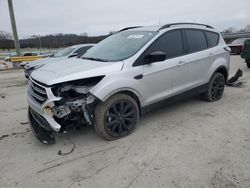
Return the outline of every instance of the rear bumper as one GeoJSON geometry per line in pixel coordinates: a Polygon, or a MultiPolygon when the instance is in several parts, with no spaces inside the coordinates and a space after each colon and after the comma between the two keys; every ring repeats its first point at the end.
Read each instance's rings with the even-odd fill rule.
{"type": "Polygon", "coordinates": [[[231,54],[240,54],[242,51],[242,46],[229,46],[231,50],[231,54]]]}

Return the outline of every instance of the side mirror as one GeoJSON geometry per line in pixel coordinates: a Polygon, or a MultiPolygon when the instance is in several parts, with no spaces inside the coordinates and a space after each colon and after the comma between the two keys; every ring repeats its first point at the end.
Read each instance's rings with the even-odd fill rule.
{"type": "Polygon", "coordinates": [[[144,60],[145,64],[148,64],[156,62],[164,61],[166,58],[166,53],[159,51],[155,51],[157,52],[153,52],[145,56],[144,60]]]}
{"type": "Polygon", "coordinates": [[[78,56],[78,53],[72,53],[71,56],[70,54],[68,58],[74,57],[78,56]]]}

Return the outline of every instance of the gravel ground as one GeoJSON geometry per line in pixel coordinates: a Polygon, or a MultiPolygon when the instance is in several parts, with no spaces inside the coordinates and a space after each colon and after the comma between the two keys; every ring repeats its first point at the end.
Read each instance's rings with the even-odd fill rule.
{"type": "Polygon", "coordinates": [[[22,70],[0,72],[0,187],[21,187],[25,188],[54,187],[66,188],[81,187],[87,188],[92,187],[113,188],[122,187],[126,188],[131,187],[160,187],[177,188],[181,187],[204,188],[234,188],[238,187],[245,188],[250,187],[250,78],[250,71],[238,56],[231,56],[231,77],[239,67],[245,72],[241,80],[247,82],[243,88],[226,87],[224,96],[220,101],[213,103],[208,103],[195,98],[180,102],[152,112],[142,117],[136,131],[132,135],[116,141],[108,142],[99,138],[91,127],[85,127],[78,131],[56,136],[57,143],[51,146],[43,145],[34,138],[27,124],[27,105],[25,97],[27,83],[22,70]],[[65,156],[59,156],[57,151],[68,152],[73,147],[71,141],[76,145],[74,152],[65,156]]]}

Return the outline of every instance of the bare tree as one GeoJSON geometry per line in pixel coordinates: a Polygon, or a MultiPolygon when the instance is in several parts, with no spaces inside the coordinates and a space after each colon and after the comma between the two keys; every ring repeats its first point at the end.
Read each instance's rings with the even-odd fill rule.
{"type": "Polygon", "coordinates": [[[4,49],[2,50],[7,49],[9,49],[14,47],[13,37],[11,33],[9,32],[4,31],[0,31],[0,48],[4,49]]]}
{"type": "Polygon", "coordinates": [[[222,32],[227,33],[233,33],[237,32],[237,28],[233,27],[230,27],[226,29],[222,32]]]}
{"type": "Polygon", "coordinates": [[[80,34],[80,36],[84,36],[87,37],[88,35],[88,33],[86,32],[84,32],[80,34]]]}
{"type": "Polygon", "coordinates": [[[250,24],[246,26],[244,30],[246,31],[244,32],[250,32],[250,24]]]}
{"type": "Polygon", "coordinates": [[[0,40],[7,39],[13,39],[13,37],[11,33],[9,32],[4,31],[0,31],[0,40]]]}

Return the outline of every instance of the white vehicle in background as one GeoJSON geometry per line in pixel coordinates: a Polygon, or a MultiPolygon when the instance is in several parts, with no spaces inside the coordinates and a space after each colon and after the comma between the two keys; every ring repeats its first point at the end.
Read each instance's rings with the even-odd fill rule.
{"type": "Polygon", "coordinates": [[[37,69],[40,68],[46,64],[59,61],[65,59],[73,57],[82,56],[87,50],[93,46],[93,44],[79,44],[81,45],[76,45],[68,47],[58,52],[52,57],[43,58],[38,60],[26,63],[24,67],[25,71],[25,77],[28,79],[31,73],[32,72],[37,69]]]}
{"type": "Polygon", "coordinates": [[[27,91],[29,124],[35,136],[42,142],[46,144],[51,144],[55,142],[54,135],[76,129],[84,125],[92,125],[100,136],[107,140],[114,140],[131,134],[135,129],[139,116],[158,106],[164,106],[176,100],[195,95],[199,95],[209,102],[217,101],[223,96],[225,82],[227,83],[230,59],[229,49],[221,35],[210,26],[196,23],[176,23],[161,26],[126,28],[98,43],[80,58],[67,59],[47,65],[35,71],[31,74],[27,91]]]}
{"type": "Polygon", "coordinates": [[[6,69],[6,65],[0,63],[0,71],[2,69],[6,69]]]}

